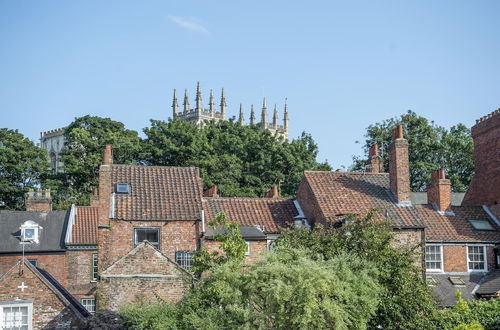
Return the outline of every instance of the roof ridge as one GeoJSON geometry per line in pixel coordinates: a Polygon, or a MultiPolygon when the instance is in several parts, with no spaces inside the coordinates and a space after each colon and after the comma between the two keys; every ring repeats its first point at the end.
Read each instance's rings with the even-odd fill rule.
{"type": "Polygon", "coordinates": [[[147,168],[167,168],[186,169],[199,169],[198,167],[194,166],[174,166],[154,165],[146,165],[128,164],[109,164],[113,167],[128,167],[147,168]]]}
{"type": "Polygon", "coordinates": [[[281,200],[279,201],[288,200],[293,200],[296,198],[290,197],[222,197],[218,196],[220,197],[203,197],[204,202],[205,201],[214,200],[249,200],[262,201],[266,201],[281,200]]]}

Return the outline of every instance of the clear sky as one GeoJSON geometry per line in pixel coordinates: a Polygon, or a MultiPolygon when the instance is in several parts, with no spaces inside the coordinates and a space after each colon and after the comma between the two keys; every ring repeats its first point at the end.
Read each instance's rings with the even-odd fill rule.
{"type": "Polygon", "coordinates": [[[262,97],[266,96],[269,108],[278,103],[281,120],[284,100],[288,98],[292,138],[305,131],[312,134],[320,149],[319,160],[327,159],[336,168],[350,165],[352,155],[361,154],[361,143],[367,125],[398,115],[411,109],[445,127],[461,122],[470,127],[476,119],[500,107],[500,1],[196,1],[23,1],[0,0],[0,127],[16,128],[33,140],[38,140],[40,131],[66,126],[76,117],[88,114],[107,117],[123,122],[128,128],[140,131],[149,124],[149,119],[165,119],[171,115],[172,90],[188,88],[193,106],[196,82],[201,81],[205,104],[211,87],[219,97],[221,88],[225,87],[230,115],[237,115],[239,103],[243,103],[247,120],[252,102],[260,109],[262,97]]]}

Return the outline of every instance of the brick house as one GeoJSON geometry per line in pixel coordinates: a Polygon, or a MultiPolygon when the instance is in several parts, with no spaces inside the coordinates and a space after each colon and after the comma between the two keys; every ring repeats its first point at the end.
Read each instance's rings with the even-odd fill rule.
{"type": "Polygon", "coordinates": [[[0,211],[0,223],[2,224],[0,234],[0,276],[6,272],[22,259],[24,246],[24,255],[28,261],[41,270],[50,274],[91,312],[95,312],[95,296],[97,273],[97,207],[77,207],[73,206],[67,211],[52,211],[50,195],[47,191],[31,192],[27,196],[26,203],[27,211],[0,211]],[[22,228],[27,223],[31,224],[35,240],[25,244],[21,244],[22,228]]]}
{"type": "Polygon", "coordinates": [[[78,329],[81,321],[90,314],[72,295],[68,293],[58,281],[47,272],[34,266],[29,260],[25,258],[17,261],[7,272],[0,276],[0,328],[15,329],[78,329]]]}

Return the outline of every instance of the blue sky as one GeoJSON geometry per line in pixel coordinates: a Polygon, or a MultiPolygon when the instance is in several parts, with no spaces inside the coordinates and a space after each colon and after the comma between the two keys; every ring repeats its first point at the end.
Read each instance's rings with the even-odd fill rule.
{"type": "Polygon", "coordinates": [[[172,90],[188,88],[192,101],[197,80],[201,82],[206,104],[210,87],[218,94],[225,87],[230,115],[236,115],[241,101],[248,120],[250,103],[260,106],[263,95],[268,99],[268,108],[277,103],[281,113],[286,97],[289,103],[291,138],[305,131],[310,132],[320,146],[319,160],[327,159],[336,168],[350,165],[352,155],[361,154],[361,142],[367,125],[404,113],[411,109],[445,127],[461,122],[470,127],[476,119],[500,107],[500,27],[498,23],[500,1],[182,1],[18,1],[0,0],[0,127],[16,128],[35,141],[40,131],[65,126],[76,117],[88,114],[101,116],[124,122],[128,128],[140,131],[149,124],[149,119],[165,119],[171,115],[172,90]]]}

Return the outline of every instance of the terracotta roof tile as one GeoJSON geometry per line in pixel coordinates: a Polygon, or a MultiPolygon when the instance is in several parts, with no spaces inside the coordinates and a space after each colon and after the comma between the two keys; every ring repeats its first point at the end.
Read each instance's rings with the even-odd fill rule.
{"type": "Polygon", "coordinates": [[[422,220],[423,220],[426,226],[426,241],[471,242],[500,242],[500,229],[497,225],[480,206],[455,206],[451,208],[455,216],[442,215],[435,210],[431,205],[422,205],[416,207],[422,220]],[[477,230],[473,228],[468,219],[487,219],[496,231],[477,230]]]}
{"type": "Polygon", "coordinates": [[[278,198],[218,198],[204,198],[204,208],[207,222],[214,219],[216,215],[222,211],[228,216],[229,220],[239,223],[242,226],[260,226],[265,233],[277,233],[283,228],[287,228],[294,224],[294,218],[298,213],[292,199],[278,198]]]}
{"type": "Polygon", "coordinates": [[[111,165],[111,172],[112,184],[121,183],[128,183],[131,190],[130,194],[115,194],[115,218],[125,220],[192,220],[199,218],[201,210],[202,185],[197,168],[191,167],[134,166],[130,165],[111,165]]]}
{"type": "Polygon", "coordinates": [[[71,245],[98,245],[98,207],[82,206],[77,206],[76,209],[75,221],[72,228],[72,234],[71,245]]]}
{"type": "Polygon", "coordinates": [[[380,219],[386,218],[394,222],[396,226],[405,227],[423,227],[423,224],[418,215],[415,208],[406,206],[398,206],[393,199],[389,191],[389,175],[385,173],[330,172],[328,171],[306,171],[303,180],[307,180],[322,212],[327,221],[336,222],[341,220],[344,215],[349,214],[355,214],[363,216],[374,209],[378,210],[376,217],[380,219]]]}

